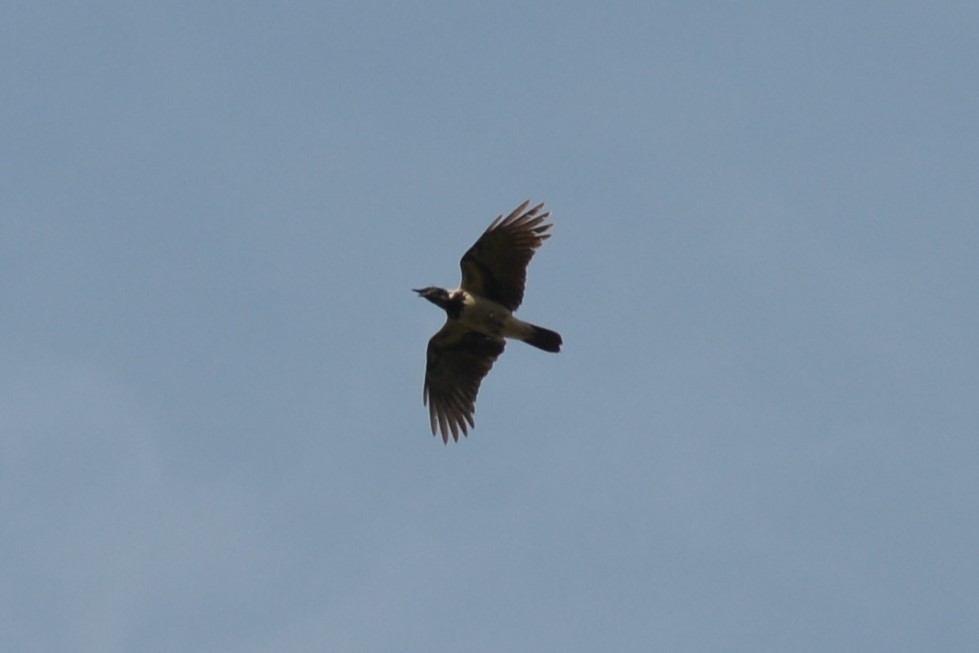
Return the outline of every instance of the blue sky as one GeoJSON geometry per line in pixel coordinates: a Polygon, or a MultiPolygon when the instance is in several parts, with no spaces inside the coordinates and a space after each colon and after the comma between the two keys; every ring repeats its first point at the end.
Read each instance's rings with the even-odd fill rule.
{"type": "Polygon", "coordinates": [[[979,10],[974,3],[377,3],[37,3],[7,3],[0,12],[0,508],[0,649],[15,651],[974,651],[979,645],[979,130],[979,10]],[[458,259],[492,219],[527,199],[548,203],[555,232],[532,263],[522,317],[562,332],[566,347],[558,357],[512,343],[482,387],[471,437],[449,447],[431,436],[421,397],[425,344],[444,318],[410,288],[459,283],[458,259]]]}

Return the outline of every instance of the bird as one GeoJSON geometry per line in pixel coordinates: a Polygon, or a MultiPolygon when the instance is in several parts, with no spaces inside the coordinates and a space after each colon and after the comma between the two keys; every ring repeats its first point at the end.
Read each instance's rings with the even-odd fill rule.
{"type": "Polygon", "coordinates": [[[564,341],[557,332],[518,319],[513,313],[522,303],[528,265],[535,252],[550,235],[552,224],[545,221],[550,215],[542,203],[528,209],[529,199],[505,217],[499,215],[463,256],[460,262],[462,280],[459,288],[451,290],[433,286],[411,290],[446,311],[446,323],[429,341],[427,348],[423,401],[428,407],[433,436],[440,432],[445,445],[450,436],[458,443],[460,432],[467,437],[469,428],[474,428],[475,403],[480,385],[505,347],[505,339],[517,339],[547,352],[558,353],[564,341]]]}

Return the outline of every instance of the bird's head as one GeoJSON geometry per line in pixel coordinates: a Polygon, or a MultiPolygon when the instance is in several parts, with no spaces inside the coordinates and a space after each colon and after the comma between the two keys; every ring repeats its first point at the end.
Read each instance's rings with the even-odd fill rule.
{"type": "Polygon", "coordinates": [[[429,286],[421,289],[412,289],[420,296],[437,305],[444,308],[449,304],[450,300],[448,291],[442,288],[429,286]]]}
{"type": "Polygon", "coordinates": [[[422,297],[434,302],[437,300],[448,300],[448,291],[442,288],[429,286],[421,289],[413,289],[413,291],[417,293],[422,297]]]}

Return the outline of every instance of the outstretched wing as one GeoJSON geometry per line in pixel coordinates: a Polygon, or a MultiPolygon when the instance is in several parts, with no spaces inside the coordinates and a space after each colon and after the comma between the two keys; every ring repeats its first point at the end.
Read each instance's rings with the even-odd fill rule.
{"type": "Polygon", "coordinates": [[[549,231],[552,225],[544,222],[550,212],[541,212],[542,203],[526,211],[530,201],[526,201],[505,218],[499,215],[461,259],[462,281],[461,288],[469,292],[490,299],[512,311],[519,306],[523,298],[527,267],[536,249],[550,236],[549,231]]]}
{"type": "Polygon", "coordinates": [[[432,432],[435,436],[437,425],[441,432],[443,440],[446,444],[450,433],[456,442],[459,438],[459,432],[466,436],[467,426],[474,427],[475,401],[482,379],[487,375],[496,359],[504,350],[504,340],[490,337],[462,326],[454,320],[448,320],[441,330],[430,339],[427,351],[427,362],[423,398],[429,409],[432,432]]]}

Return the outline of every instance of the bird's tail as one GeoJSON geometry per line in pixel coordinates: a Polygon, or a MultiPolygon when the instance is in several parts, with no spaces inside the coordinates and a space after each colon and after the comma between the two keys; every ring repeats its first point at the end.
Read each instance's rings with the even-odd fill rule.
{"type": "Polygon", "coordinates": [[[530,328],[527,334],[520,339],[525,342],[542,350],[555,353],[559,352],[563,342],[561,336],[556,332],[545,328],[532,325],[528,325],[530,328]]]}

